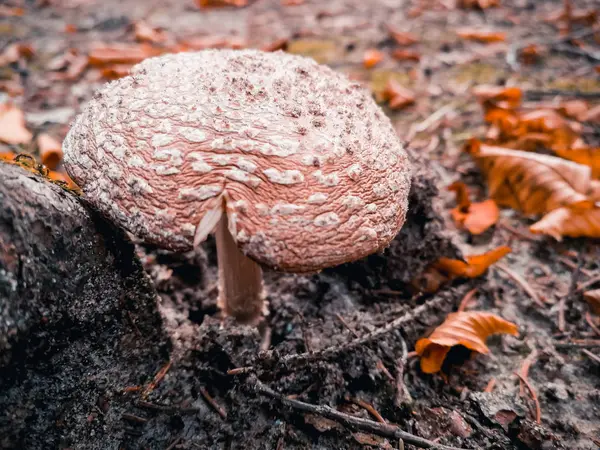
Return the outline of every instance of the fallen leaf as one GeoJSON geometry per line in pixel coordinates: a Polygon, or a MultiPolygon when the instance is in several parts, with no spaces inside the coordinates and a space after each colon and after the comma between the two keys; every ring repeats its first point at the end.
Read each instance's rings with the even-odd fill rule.
{"type": "Polygon", "coordinates": [[[416,62],[420,61],[420,55],[418,52],[411,50],[399,49],[395,49],[392,53],[392,57],[397,60],[402,61],[414,61],[416,62]]]}
{"type": "Polygon", "coordinates": [[[562,102],[555,108],[558,112],[570,118],[575,119],[579,121],[585,121],[589,110],[589,104],[583,100],[579,100],[575,99],[562,102]]]}
{"type": "Polygon", "coordinates": [[[0,152],[0,161],[12,161],[16,155],[15,153],[11,152],[0,152]]]}
{"type": "Polygon", "coordinates": [[[399,45],[404,46],[411,45],[418,42],[418,38],[414,34],[407,32],[400,31],[388,25],[387,28],[390,35],[395,42],[399,45]]]}
{"type": "Polygon", "coordinates": [[[456,182],[448,187],[448,190],[456,192],[458,207],[451,209],[451,214],[457,226],[467,229],[471,234],[476,235],[480,234],[484,232],[498,221],[499,215],[499,210],[494,200],[489,199],[482,202],[478,202],[474,203],[470,202],[467,186],[461,182],[456,182]]]}
{"type": "Polygon", "coordinates": [[[34,52],[33,48],[29,43],[19,42],[8,45],[0,55],[0,67],[17,62],[22,58],[25,59],[29,59],[33,56],[34,52]]]}
{"type": "Polygon", "coordinates": [[[25,12],[24,8],[19,7],[15,7],[4,5],[0,5],[0,17],[16,17],[23,16],[25,12]]]}
{"type": "Polygon", "coordinates": [[[42,163],[51,170],[54,170],[58,166],[62,159],[63,155],[61,143],[46,133],[42,133],[37,138],[37,143],[38,149],[42,163]]]}
{"type": "Polygon", "coordinates": [[[72,190],[79,190],[79,187],[75,183],[66,173],[50,170],[47,175],[48,178],[53,181],[57,181],[64,184],[67,187],[72,190]]]}
{"type": "Polygon", "coordinates": [[[136,40],[142,42],[161,43],[167,41],[167,33],[157,28],[155,28],[143,21],[140,21],[134,24],[134,31],[136,40]]]}
{"type": "Polygon", "coordinates": [[[135,64],[140,62],[149,57],[156,56],[163,52],[159,49],[157,49],[146,43],[140,44],[97,44],[88,54],[88,60],[90,65],[95,66],[102,66],[110,64],[135,64]]]}
{"type": "Polygon", "coordinates": [[[247,42],[242,38],[231,36],[227,37],[219,36],[194,36],[178,40],[178,45],[173,50],[177,52],[194,50],[215,49],[241,49],[247,47],[247,42]]]}
{"type": "Polygon", "coordinates": [[[369,49],[364,53],[363,60],[363,66],[368,69],[372,68],[378,64],[383,60],[385,55],[380,51],[376,49],[369,49]]]}
{"type": "Polygon", "coordinates": [[[458,0],[457,4],[459,7],[467,9],[467,8],[478,9],[486,9],[492,7],[496,7],[500,5],[500,0],[458,0]]]}
{"type": "Polygon", "coordinates": [[[579,124],[567,120],[556,111],[550,110],[536,110],[519,115],[519,125],[515,133],[519,136],[529,133],[543,133],[550,136],[550,142],[549,147],[554,150],[560,149],[571,148],[578,141],[581,128],[579,124]]]}
{"type": "Polygon", "coordinates": [[[591,178],[600,179],[600,147],[596,147],[594,148],[583,148],[564,150],[556,150],[556,154],[561,157],[577,163],[591,167],[591,178]]]}
{"type": "Polygon", "coordinates": [[[409,89],[404,87],[392,78],[389,78],[382,93],[382,99],[388,101],[388,105],[391,109],[396,110],[404,108],[414,103],[415,103],[415,94],[409,89]]]}
{"type": "Polygon", "coordinates": [[[355,432],[351,434],[353,437],[359,444],[364,445],[373,446],[377,448],[382,448],[388,441],[384,438],[376,435],[359,432],[355,432]]]}
{"type": "Polygon", "coordinates": [[[564,236],[571,237],[577,237],[600,238],[600,207],[588,207],[585,203],[581,207],[577,205],[555,209],[544,216],[537,222],[530,226],[530,231],[534,233],[550,235],[560,242],[564,236]]]}
{"type": "Polygon", "coordinates": [[[521,104],[523,95],[522,90],[518,87],[508,87],[489,85],[481,85],[473,88],[473,93],[479,102],[485,107],[495,106],[499,108],[512,110],[518,108],[521,104]]]}
{"type": "Polygon", "coordinates": [[[464,39],[472,40],[483,43],[504,42],[506,39],[506,33],[494,31],[484,30],[480,30],[468,29],[464,28],[457,31],[458,36],[464,39]]]}
{"type": "Polygon", "coordinates": [[[263,51],[268,52],[272,52],[280,50],[284,51],[288,49],[287,48],[289,40],[288,38],[282,38],[271,42],[271,43],[265,45],[260,49],[263,51]]]}
{"type": "Polygon", "coordinates": [[[56,71],[51,74],[51,79],[73,81],[77,80],[85,70],[88,64],[88,57],[82,54],[76,49],[68,49],[63,55],[51,61],[48,65],[48,69],[56,71]]]}
{"type": "MultiPolygon", "coordinates": [[[[509,139],[513,136],[516,129],[519,124],[519,120],[516,113],[507,109],[492,106],[487,109],[484,119],[486,122],[491,124],[486,135],[486,139],[491,139],[496,141],[509,139]]],[[[485,105],[485,100],[483,102],[485,105]]]]}
{"type": "Polygon", "coordinates": [[[484,274],[490,266],[498,261],[506,255],[511,252],[511,248],[506,246],[500,246],[495,249],[479,255],[466,256],[466,262],[462,261],[443,257],[438,260],[431,266],[436,270],[452,278],[476,278],[484,274]]]}
{"type": "Polygon", "coordinates": [[[131,68],[134,65],[128,64],[115,64],[102,68],[101,73],[102,77],[109,80],[113,80],[121,78],[129,75],[131,68]]]}
{"type": "Polygon", "coordinates": [[[503,319],[495,314],[478,311],[450,313],[444,322],[434,330],[428,338],[422,338],[417,341],[415,348],[416,352],[421,358],[420,363],[422,371],[426,373],[435,373],[441,370],[446,355],[453,346],[461,345],[478,353],[486,354],[490,352],[485,342],[490,335],[497,334],[505,334],[518,335],[518,329],[516,325],[503,319]]]}
{"type": "Polygon", "coordinates": [[[487,178],[490,197],[500,205],[510,207],[526,214],[542,214],[563,206],[583,202],[590,202],[588,197],[592,190],[591,181],[591,171],[589,167],[560,158],[481,144],[478,140],[471,140],[466,149],[474,158],[480,168],[487,178]]]}
{"type": "Polygon", "coordinates": [[[66,24],[64,28],[64,32],[67,33],[74,33],[78,32],[78,29],[76,25],[72,24],[66,24]]]}
{"type": "Polygon", "coordinates": [[[585,300],[587,301],[590,307],[595,314],[600,315],[600,289],[596,289],[594,290],[586,291],[583,295],[585,300]]]}
{"type": "Polygon", "coordinates": [[[8,144],[25,144],[30,142],[32,138],[32,134],[25,128],[25,120],[23,111],[17,107],[12,105],[0,105],[0,140],[8,144]]]}
{"type": "Polygon", "coordinates": [[[305,414],[304,419],[305,423],[312,425],[317,431],[324,432],[334,429],[338,429],[342,426],[335,421],[318,415],[310,414],[305,414]]]}
{"type": "Polygon", "coordinates": [[[281,0],[282,7],[283,6],[298,6],[304,4],[305,0],[281,0]]]}
{"type": "Polygon", "coordinates": [[[248,0],[195,0],[197,6],[201,8],[220,7],[225,7],[229,6],[238,7],[243,7],[248,5],[248,0]]]}
{"type": "MultiPolygon", "coordinates": [[[[581,118],[581,121],[599,123],[600,125],[600,105],[598,105],[588,110],[586,114],[581,118]]],[[[600,73],[600,70],[597,72],[600,73]]]]}
{"type": "Polygon", "coordinates": [[[534,44],[530,44],[521,49],[519,56],[521,60],[525,64],[533,64],[537,62],[540,56],[540,50],[538,46],[534,44]]]}
{"type": "Polygon", "coordinates": [[[18,77],[12,79],[4,80],[0,80],[0,91],[5,92],[12,97],[17,97],[24,94],[24,89],[18,77]]]}

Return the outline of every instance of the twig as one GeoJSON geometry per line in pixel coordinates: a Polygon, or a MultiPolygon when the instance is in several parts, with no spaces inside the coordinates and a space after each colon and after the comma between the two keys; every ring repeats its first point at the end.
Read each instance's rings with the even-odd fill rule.
{"type": "MultiPolygon", "coordinates": [[[[538,351],[534,348],[530,354],[526,358],[520,368],[519,372],[524,379],[528,378],[529,371],[532,365],[536,362],[538,355],[538,351]]],[[[520,386],[520,395],[523,396],[524,394],[523,383],[520,386]]]]}
{"type": "Polygon", "coordinates": [[[584,49],[572,46],[566,45],[557,45],[552,47],[552,50],[558,53],[563,53],[586,58],[587,59],[592,62],[600,62],[600,55],[595,52],[588,51],[584,49]]]}
{"type": "Polygon", "coordinates": [[[535,291],[531,287],[528,282],[519,275],[501,263],[497,263],[493,266],[506,274],[522,288],[532,299],[538,306],[546,308],[544,307],[547,306],[543,303],[535,291]]]}
{"type": "Polygon", "coordinates": [[[582,352],[588,356],[591,359],[598,364],[600,364],[600,357],[585,349],[582,349],[582,352]]]}
{"type": "Polygon", "coordinates": [[[378,422],[383,423],[388,423],[375,408],[370,404],[360,399],[356,398],[352,398],[351,401],[359,406],[360,406],[369,412],[378,422]]]}
{"type": "Polygon", "coordinates": [[[124,420],[135,423],[142,424],[147,423],[148,419],[141,417],[128,413],[124,413],[121,418],[124,420]]]}
{"type": "Polygon", "coordinates": [[[600,92],[586,92],[575,90],[568,90],[551,89],[547,90],[529,90],[525,92],[527,100],[535,100],[544,97],[553,97],[555,96],[570,97],[588,99],[596,99],[600,98],[600,92]]]}
{"type": "Polygon", "coordinates": [[[296,400],[290,399],[274,391],[260,381],[255,377],[251,377],[255,388],[257,392],[265,396],[276,399],[286,406],[301,411],[319,415],[336,421],[346,426],[371,433],[388,438],[401,439],[407,443],[420,448],[426,448],[444,450],[462,450],[456,448],[438,444],[423,438],[408,433],[395,426],[357,417],[340,412],[328,406],[320,405],[314,405],[296,400]]]}
{"type": "Polygon", "coordinates": [[[598,275],[588,280],[579,284],[575,292],[580,292],[597,283],[600,282],[600,275],[598,275]]]}
{"type": "Polygon", "coordinates": [[[165,450],[172,450],[177,445],[181,442],[182,438],[181,436],[177,437],[165,450]]]}
{"type": "Polygon", "coordinates": [[[457,312],[461,312],[465,310],[477,292],[478,288],[477,287],[472,289],[465,295],[461,301],[457,310],[457,312]]]}
{"type": "Polygon", "coordinates": [[[539,402],[537,395],[535,391],[527,379],[523,377],[520,373],[515,373],[519,378],[525,385],[530,393],[531,396],[535,404],[536,423],[540,424],[541,422],[541,410],[539,402]]]}
{"type": "Polygon", "coordinates": [[[402,405],[411,404],[414,402],[404,382],[404,373],[408,358],[408,352],[406,343],[402,336],[400,336],[400,341],[402,348],[402,354],[397,364],[396,387],[396,392],[395,403],[398,407],[402,405]]]}
{"type": "MultiPolygon", "coordinates": [[[[398,328],[405,323],[423,315],[428,310],[438,306],[447,300],[442,297],[436,297],[409,311],[381,327],[358,338],[311,352],[299,353],[285,356],[275,361],[275,354],[271,351],[266,353],[261,362],[266,363],[276,362],[279,364],[285,365],[317,359],[325,359],[337,354],[342,351],[349,350],[377,339],[386,334],[398,328]]],[[[250,373],[258,369],[253,366],[247,366],[228,370],[228,375],[236,375],[250,373]]]]}
{"type": "Polygon", "coordinates": [[[304,344],[305,350],[308,353],[312,353],[313,351],[309,336],[309,331],[307,326],[306,321],[303,315],[300,311],[296,311],[296,313],[300,320],[300,326],[303,340],[304,344]]]}
{"type": "Polygon", "coordinates": [[[585,319],[588,324],[597,335],[600,336],[600,329],[594,322],[588,310],[585,315],[585,319]]]}
{"type": "Polygon", "coordinates": [[[217,403],[214,399],[207,391],[204,387],[200,387],[199,390],[201,394],[208,404],[225,420],[227,419],[227,414],[223,408],[219,405],[217,403]]]}
{"type": "Polygon", "coordinates": [[[157,373],[152,381],[148,385],[141,394],[142,398],[146,398],[156,387],[164,377],[168,371],[171,366],[172,362],[168,361],[157,373]]]}
{"type": "Polygon", "coordinates": [[[347,329],[353,334],[355,338],[359,338],[359,336],[357,332],[352,328],[349,325],[342,316],[338,313],[335,314],[338,319],[343,325],[346,329],[347,329]]]}
{"type": "Polygon", "coordinates": [[[495,377],[492,377],[489,381],[485,388],[483,392],[492,392],[496,384],[496,380],[497,381],[495,377]]]}
{"type": "Polygon", "coordinates": [[[553,342],[553,346],[557,349],[583,348],[591,348],[600,347],[600,339],[596,340],[592,339],[575,339],[569,342],[553,342]]]}

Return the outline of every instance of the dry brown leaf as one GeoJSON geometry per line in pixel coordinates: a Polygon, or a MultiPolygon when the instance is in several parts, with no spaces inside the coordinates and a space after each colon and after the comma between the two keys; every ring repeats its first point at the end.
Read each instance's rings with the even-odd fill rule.
{"type": "Polygon", "coordinates": [[[483,233],[497,222],[499,217],[499,210],[494,200],[489,199],[482,202],[473,203],[469,200],[469,196],[467,186],[461,182],[455,182],[447,188],[456,193],[458,206],[451,210],[451,214],[457,226],[467,229],[471,234],[476,235],[483,233]]]}
{"type": "Polygon", "coordinates": [[[388,25],[387,28],[390,35],[395,42],[399,45],[404,46],[411,45],[418,42],[418,38],[414,34],[397,30],[391,26],[388,25]]]}
{"type": "Polygon", "coordinates": [[[399,61],[412,61],[419,62],[421,58],[419,52],[411,50],[401,49],[395,49],[392,53],[393,58],[399,61]]]}
{"type": "Polygon", "coordinates": [[[89,64],[93,66],[103,66],[113,64],[135,64],[140,62],[149,57],[156,56],[163,52],[159,49],[155,48],[145,42],[141,44],[98,44],[89,52],[88,57],[89,64]]]}
{"type": "Polygon", "coordinates": [[[57,80],[61,80],[74,81],[78,79],[88,66],[88,58],[86,55],[80,54],[77,49],[69,49],[61,56],[51,61],[48,65],[48,69],[58,71],[51,74],[50,79],[57,80]]]}
{"type": "Polygon", "coordinates": [[[195,0],[197,6],[201,8],[220,7],[243,7],[248,5],[248,0],[195,0]]]}
{"type": "Polygon", "coordinates": [[[479,255],[466,256],[466,262],[458,260],[442,257],[432,265],[434,269],[446,275],[450,278],[476,278],[484,274],[491,265],[495,263],[506,255],[511,252],[511,248],[506,246],[500,246],[495,249],[479,255]]]}
{"type": "Polygon", "coordinates": [[[16,17],[23,16],[25,12],[24,8],[4,5],[0,5],[0,17],[16,17]]]}
{"type": "Polygon", "coordinates": [[[506,33],[495,31],[470,29],[464,28],[457,31],[457,35],[464,39],[472,40],[483,43],[504,42],[506,39],[506,33]]]}
{"type": "Polygon", "coordinates": [[[471,350],[484,354],[490,353],[486,343],[487,338],[491,335],[499,333],[517,335],[519,330],[516,325],[492,313],[477,311],[450,313],[444,322],[434,330],[428,338],[422,338],[417,341],[415,348],[416,352],[421,358],[420,363],[422,371],[426,373],[435,373],[441,370],[446,355],[453,346],[461,345],[471,350]]]}
{"type": "Polygon", "coordinates": [[[590,307],[595,314],[600,315],[600,289],[597,289],[584,292],[584,298],[588,303],[590,307]]]}
{"type": "MultiPolygon", "coordinates": [[[[376,435],[359,432],[353,432],[352,436],[359,444],[364,445],[372,446],[378,448],[382,448],[388,441],[384,438],[376,435]]],[[[388,448],[392,448],[389,445],[388,448]]]]}
{"type": "Polygon", "coordinates": [[[121,78],[129,75],[131,67],[134,65],[126,64],[113,64],[115,65],[110,65],[106,67],[102,68],[101,73],[102,77],[109,80],[113,80],[121,78]]]}
{"type": "Polygon", "coordinates": [[[16,154],[12,152],[0,152],[0,161],[13,161],[16,154]]]}
{"type": "Polygon", "coordinates": [[[34,52],[33,47],[27,43],[21,42],[19,43],[15,43],[8,45],[0,55],[0,67],[16,62],[23,58],[24,59],[29,59],[33,56],[34,52]]]}
{"type": "Polygon", "coordinates": [[[467,8],[478,9],[486,9],[492,7],[496,7],[500,5],[500,0],[457,0],[457,6],[467,9],[467,8]]]}
{"type": "Polygon", "coordinates": [[[562,102],[555,108],[558,112],[570,118],[574,119],[578,121],[584,121],[590,108],[588,102],[581,100],[576,99],[562,102]]]}
{"type": "Polygon", "coordinates": [[[521,49],[519,56],[521,60],[524,64],[533,64],[537,62],[540,56],[540,50],[538,46],[534,44],[531,44],[521,49]]]}
{"type": "Polygon", "coordinates": [[[179,39],[178,44],[175,48],[171,49],[176,52],[210,49],[241,49],[247,47],[247,41],[242,38],[233,36],[226,37],[220,36],[196,36],[179,39]]]}
{"type": "Polygon", "coordinates": [[[42,163],[51,170],[55,170],[61,161],[63,156],[62,147],[61,143],[49,135],[42,132],[37,138],[37,143],[38,149],[42,163]]]}
{"type": "Polygon", "coordinates": [[[365,51],[363,58],[363,66],[368,69],[374,67],[381,62],[384,58],[384,53],[376,49],[369,49],[365,51]]]}
{"type": "Polygon", "coordinates": [[[519,115],[519,125],[515,133],[518,137],[530,133],[542,133],[550,136],[549,147],[554,150],[571,148],[580,140],[579,135],[581,128],[579,124],[567,120],[556,111],[550,110],[536,110],[519,115]]]}
{"type": "Polygon", "coordinates": [[[556,154],[561,157],[590,167],[591,169],[591,176],[596,179],[600,179],[600,147],[593,148],[583,148],[564,150],[556,150],[556,154]]]}
{"type": "Polygon", "coordinates": [[[318,415],[310,414],[305,414],[304,419],[305,423],[312,425],[316,429],[321,432],[325,432],[333,429],[337,429],[341,428],[341,425],[335,421],[318,415]]]}
{"type": "Polygon", "coordinates": [[[25,144],[30,142],[32,138],[32,134],[25,128],[25,120],[23,111],[17,107],[12,105],[0,105],[0,141],[10,144],[25,144]]]}
{"type": "Polygon", "coordinates": [[[167,33],[164,31],[153,27],[143,21],[140,21],[134,24],[134,31],[136,40],[142,42],[161,43],[166,41],[168,37],[167,33]]]}
{"type": "Polygon", "coordinates": [[[502,109],[517,109],[521,104],[523,94],[521,89],[517,87],[506,87],[490,85],[481,85],[473,88],[473,93],[479,102],[485,107],[495,106],[502,109]]]}
{"type": "Polygon", "coordinates": [[[409,89],[404,87],[392,78],[389,78],[385,88],[382,93],[383,100],[387,100],[390,108],[396,110],[404,108],[414,103],[415,101],[415,94],[409,89]]]}
{"type": "Polygon", "coordinates": [[[571,237],[577,237],[600,238],[600,207],[588,207],[585,204],[580,207],[577,205],[570,207],[562,207],[554,210],[545,215],[537,222],[530,226],[530,231],[534,233],[550,235],[560,242],[564,236],[571,237]]]}
{"type": "Polygon", "coordinates": [[[466,149],[474,158],[480,168],[487,178],[490,197],[500,205],[519,210],[526,214],[542,214],[563,206],[583,202],[592,203],[588,200],[592,190],[591,181],[591,171],[589,167],[552,156],[536,154],[482,144],[476,140],[471,140],[466,149]]]}

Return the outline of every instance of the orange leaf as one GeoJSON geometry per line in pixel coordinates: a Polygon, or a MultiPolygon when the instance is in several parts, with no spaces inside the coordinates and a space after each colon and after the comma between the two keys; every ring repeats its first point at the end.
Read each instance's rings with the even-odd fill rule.
{"type": "Polygon", "coordinates": [[[249,0],[195,0],[198,7],[202,8],[217,7],[227,7],[225,6],[242,7],[247,6],[249,0]]]}
{"type": "Polygon", "coordinates": [[[5,80],[0,80],[0,91],[5,92],[12,97],[16,97],[24,94],[24,89],[18,77],[14,77],[16,78],[5,80]]]}
{"type": "Polygon", "coordinates": [[[167,34],[163,31],[152,27],[145,22],[141,21],[134,24],[134,31],[136,39],[141,42],[145,42],[158,43],[164,42],[167,38],[167,34]]]}
{"type": "Polygon", "coordinates": [[[561,242],[563,236],[574,237],[579,237],[600,238],[600,207],[594,207],[590,208],[583,205],[583,207],[562,207],[554,210],[542,217],[542,219],[530,226],[530,232],[549,235],[561,242]]]}
{"type": "Polygon", "coordinates": [[[50,180],[57,181],[65,183],[68,188],[75,190],[80,189],[66,173],[50,170],[47,175],[50,180]]]}
{"type": "Polygon", "coordinates": [[[15,106],[9,105],[0,105],[0,140],[8,144],[25,144],[30,142],[32,138],[32,134],[25,128],[25,123],[24,112],[15,106]]]}
{"type": "Polygon", "coordinates": [[[40,156],[42,163],[51,170],[55,169],[61,161],[63,156],[62,147],[61,143],[49,135],[42,132],[37,138],[37,143],[40,156]]]}
{"type": "Polygon", "coordinates": [[[590,307],[595,314],[600,315],[600,289],[596,289],[594,290],[588,291],[583,293],[585,300],[589,303],[590,307]]]}
{"type": "Polygon", "coordinates": [[[506,40],[506,34],[502,32],[484,30],[462,29],[457,31],[458,36],[464,39],[472,40],[484,43],[502,42],[506,40]]]}
{"type": "Polygon", "coordinates": [[[522,211],[526,214],[541,214],[566,205],[589,201],[588,197],[592,190],[591,181],[591,172],[589,167],[560,158],[481,144],[478,140],[472,140],[466,149],[475,159],[478,165],[487,178],[490,195],[498,204],[522,211]]]}
{"type": "Polygon", "coordinates": [[[432,267],[441,272],[446,274],[450,277],[476,278],[484,274],[491,265],[495,263],[507,254],[511,252],[511,248],[506,246],[500,246],[500,247],[479,255],[473,255],[466,257],[467,262],[443,257],[434,263],[432,267]]]}
{"type": "Polygon", "coordinates": [[[413,44],[419,41],[413,33],[399,31],[388,25],[387,28],[389,33],[392,38],[398,45],[405,46],[413,44]]]}
{"type": "Polygon", "coordinates": [[[481,85],[473,89],[474,94],[478,100],[484,107],[487,106],[494,105],[506,109],[515,109],[519,107],[521,103],[523,94],[521,89],[517,87],[507,87],[488,85],[481,85]]]}
{"type": "Polygon", "coordinates": [[[435,373],[441,370],[446,355],[453,346],[461,345],[471,350],[485,354],[490,353],[486,343],[487,338],[491,335],[499,333],[517,335],[519,330],[516,325],[503,319],[497,315],[485,312],[470,311],[449,314],[444,322],[434,330],[428,338],[422,338],[417,341],[415,348],[417,354],[421,356],[421,370],[426,373],[435,373]]]}
{"type": "Polygon", "coordinates": [[[176,52],[195,50],[202,50],[211,48],[215,48],[219,49],[223,48],[240,49],[245,48],[247,44],[246,40],[238,37],[207,36],[206,36],[196,36],[179,40],[178,46],[172,50],[176,52]]]}
{"type": "Polygon", "coordinates": [[[18,7],[13,7],[4,5],[0,5],[0,17],[12,17],[23,16],[25,12],[24,8],[18,7]]]}
{"type": "Polygon", "coordinates": [[[499,215],[499,208],[494,200],[489,199],[481,202],[472,203],[466,213],[461,211],[459,208],[454,208],[451,213],[457,225],[467,229],[471,234],[476,235],[481,234],[498,221],[499,215]]]}
{"type": "Polygon", "coordinates": [[[12,152],[0,152],[0,161],[13,161],[16,154],[12,152]]]}
{"type": "Polygon", "coordinates": [[[534,44],[530,44],[522,49],[519,56],[523,63],[528,64],[534,64],[538,60],[540,53],[538,46],[534,44]]]}
{"type": "Polygon", "coordinates": [[[365,52],[363,59],[363,63],[364,67],[368,69],[374,67],[384,59],[384,55],[381,51],[374,49],[370,49],[365,52]]]}
{"type": "MultiPolygon", "coordinates": [[[[581,120],[584,121],[589,122],[600,123],[600,105],[597,105],[589,110],[581,120]]],[[[600,70],[598,70],[599,75],[600,74],[600,70]]]]}
{"type": "Polygon", "coordinates": [[[391,78],[390,77],[382,94],[383,99],[389,101],[389,107],[394,110],[401,109],[414,103],[415,101],[415,96],[413,92],[399,84],[398,82],[391,78]]]}
{"type": "Polygon", "coordinates": [[[133,65],[127,64],[116,64],[105,67],[100,71],[104,79],[113,80],[118,79],[129,75],[130,70],[133,65]]]}
{"type": "Polygon", "coordinates": [[[392,57],[397,60],[400,61],[413,61],[417,62],[420,61],[420,55],[417,51],[401,49],[397,49],[392,52],[392,57]]]}
{"type": "Polygon", "coordinates": [[[579,138],[578,134],[582,128],[579,124],[568,121],[555,111],[551,110],[537,110],[519,115],[519,125],[516,135],[522,135],[529,132],[538,133],[544,133],[550,135],[550,143],[549,147],[554,150],[568,148],[572,147],[579,138]]]}
{"type": "Polygon", "coordinates": [[[566,150],[556,150],[556,154],[561,157],[590,167],[592,169],[591,172],[593,178],[600,179],[600,146],[595,148],[582,148],[566,150]]]}
{"type": "Polygon", "coordinates": [[[32,57],[34,53],[34,51],[31,45],[26,43],[19,42],[8,45],[0,55],[0,66],[2,66],[17,62],[22,58],[28,59],[32,57]]]}
{"type": "Polygon", "coordinates": [[[100,44],[90,51],[88,55],[89,64],[95,66],[102,66],[108,64],[134,64],[140,62],[149,57],[160,55],[161,50],[155,48],[148,44],[144,43],[142,44],[100,44]]]}
{"type": "Polygon", "coordinates": [[[458,209],[459,209],[463,212],[467,212],[471,204],[469,197],[468,189],[465,183],[458,181],[451,184],[447,189],[456,193],[456,201],[458,205],[458,209]]]}
{"type": "Polygon", "coordinates": [[[485,9],[493,7],[499,6],[501,0],[459,0],[457,5],[462,8],[485,9]]]}

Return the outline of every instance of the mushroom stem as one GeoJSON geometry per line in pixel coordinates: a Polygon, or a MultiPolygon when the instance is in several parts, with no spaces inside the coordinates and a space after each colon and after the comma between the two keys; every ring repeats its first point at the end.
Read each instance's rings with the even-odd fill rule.
{"type": "Polygon", "coordinates": [[[240,323],[255,325],[259,322],[265,309],[261,267],[255,262],[243,254],[239,249],[228,228],[228,221],[225,212],[221,217],[216,227],[215,234],[217,249],[219,277],[219,292],[218,305],[226,315],[234,317],[240,323]]]}

